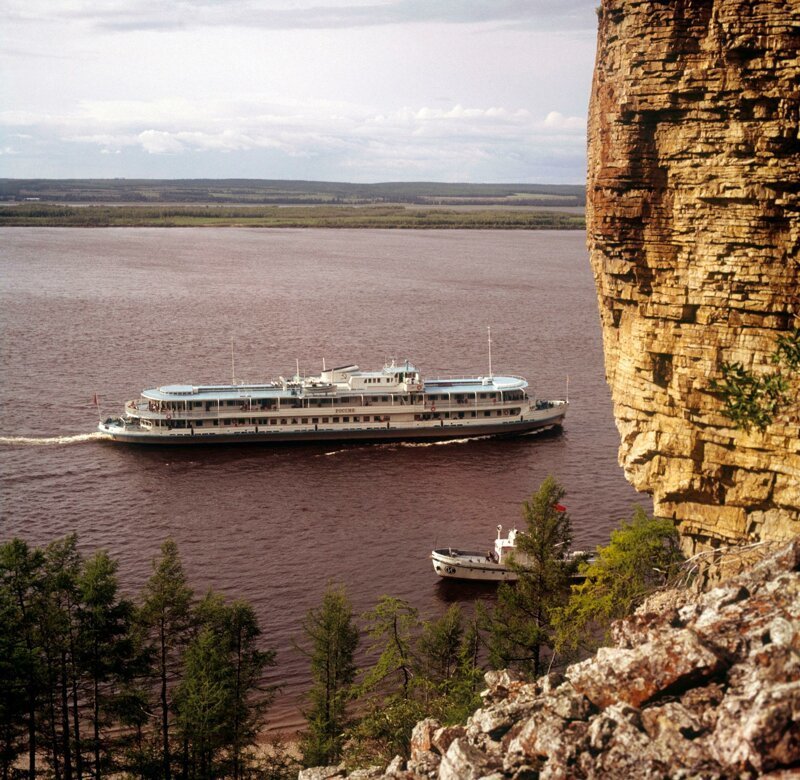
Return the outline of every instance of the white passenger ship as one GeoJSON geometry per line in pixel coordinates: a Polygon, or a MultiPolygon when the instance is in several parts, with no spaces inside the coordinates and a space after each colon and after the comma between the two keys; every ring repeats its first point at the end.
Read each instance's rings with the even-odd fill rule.
{"type": "Polygon", "coordinates": [[[494,376],[471,378],[423,379],[412,363],[391,364],[380,370],[362,371],[355,364],[324,370],[318,376],[285,378],[267,384],[195,385],[170,385],[143,391],[139,399],[126,403],[123,417],[110,417],[99,424],[99,430],[119,442],[164,444],[360,440],[442,440],[480,436],[530,433],[560,425],[569,407],[566,400],[537,400],[529,396],[527,380],[513,376],[494,376]]]}

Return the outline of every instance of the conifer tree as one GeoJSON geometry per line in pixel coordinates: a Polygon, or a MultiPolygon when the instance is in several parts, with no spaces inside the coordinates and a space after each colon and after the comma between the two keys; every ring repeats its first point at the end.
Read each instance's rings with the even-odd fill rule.
{"type": "Polygon", "coordinates": [[[39,702],[43,689],[41,658],[37,627],[42,605],[41,582],[43,576],[44,556],[41,550],[31,550],[24,541],[16,538],[0,546],[0,605],[4,627],[0,641],[0,734],[0,767],[4,780],[11,776],[18,756],[28,748],[28,776],[32,778],[37,774],[39,702]]]}
{"type": "Polygon", "coordinates": [[[542,651],[554,645],[553,611],[565,602],[569,591],[570,578],[577,564],[570,558],[571,528],[569,516],[560,503],[565,494],[563,487],[553,478],[548,476],[534,495],[522,505],[526,529],[518,533],[516,544],[518,555],[511,560],[511,565],[519,577],[515,583],[503,582],[498,586],[496,606],[490,615],[484,614],[484,624],[489,632],[490,663],[496,667],[514,666],[537,677],[542,673],[542,651]]]}
{"type": "Polygon", "coordinates": [[[308,730],[301,743],[304,766],[314,766],[335,762],[341,754],[343,732],[346,725],[346,707],[356,672],[354,655],[359,639],[358,631],[353,622],[352,608],[343,588],[329,585],[319,608],[308,610],[303,626],[305,636],[311,647],[305,651],[310,659],[313,686],[309,694],[310,709],[305,714],[308,730]]]}
{"type": "Polygon", "coordinates": [[[64,780],[72,780],[73,776],[81,777],[81,742],[78,687],[80,674],[77,643],[78,579],[84,561],[77,549],[77,536],[72,534],[48,544],[44,552],[45,558],[42,582],[43,599],[38,628],[47,678],[48,705],[45,711],[43,737],[49,748],[50,760],[55,773],[63,775],[64,780]]]}
{"type": "Polygon", "coordinates": [[[257,646],[262,633],[252,607],[239,599],[228,605],[220,595],[210,592],[201,600],[195,611],[196,623],[202,628],[187,649],[183,679],[175,697],[181,729],[194,759],[189,776],[198,777],[210,767],[237,780],[243,775],[245,750],[251,747],[263,723],[264,715],[274,696],[274,689],[261,684],[264,669],[275,664],[275,651],[264,651],[257,646]],[[218,698],[218,681],[224,681],[224,697],[218,698]]]}
{"type": "Polygon", "coordinates": [[[456,603],[451,605],[447,611],[439,620],[424,623],[418,643],[422,675],[433,683],[442,683],[451,679],[458,669],[459,653],[464,634],[463,615],[460,605],[456,603]]]}
{"type": "Polygon", "coordinates": [[[93,777],[99,778],[113,768],[112,744],[104,730],[115,721],[118,699],[140,665],[132,635],[133,603],[118,596],[117,564],[106,552],[100,551],[85,562],[78,581],[80,600],[79,608],[80,660],[85,676],[84,697],[89,710],[85,718],[91,726],[91,761],[93,777]]]}
{"type": "Polygon", "coordinates": [[[160,558],[153,561],[153,573],[145,587],[139,617],[147,632],[154,655],[159,683],[160,728],[161,736],[161,766],[164,780],[170,780],[172,773],[172,756],[170,738],[171,707],[170,680],[179,671],[182,652],[189,639],[189,633],[192,623],[192,592],[186,582],[186,578],[174,540],[168,539],[162,545],[160,558]]]}
{"type": "Polygon", "coordinates": [[[414,670],[415,662],[412,652],[413,644],[413,632],[420,626],[417,610],[404,600],[388,596],[382,596],[375,608],[364,615],[368,626],[367,631],[373,642],[371,650],[380,654],[372,669],[368,670],[360,687],[362,693],[392,684],[392,678],[399,679],[402,698],[408,698],[414,670]]]}

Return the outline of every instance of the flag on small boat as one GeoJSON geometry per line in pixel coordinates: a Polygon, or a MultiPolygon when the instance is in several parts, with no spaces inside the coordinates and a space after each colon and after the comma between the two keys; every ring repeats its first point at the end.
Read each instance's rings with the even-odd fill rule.
{"type": "Polygon", "coordinates": [[[566,512],[567,508],[559,503],[555,503],[553,506],[554,509],[559,512],[566,512]]]}
{"type": "Polygon", "coordinates": [[[93,396],[93,401],[92,401],[94,406],[99,408],[99,402],[98,397],[96,391],[93,396]]]}

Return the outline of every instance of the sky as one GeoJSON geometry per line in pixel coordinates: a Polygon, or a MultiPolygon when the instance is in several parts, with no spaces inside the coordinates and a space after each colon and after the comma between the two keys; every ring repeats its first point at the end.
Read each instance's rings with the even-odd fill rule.
{"type": "Polygon", "coordinates": [[[595,48],[596,0],[0,0],[0,178],[250,178],[364,182],[407,181],[582,183],[585,179],[586,116],[595,48]]]}

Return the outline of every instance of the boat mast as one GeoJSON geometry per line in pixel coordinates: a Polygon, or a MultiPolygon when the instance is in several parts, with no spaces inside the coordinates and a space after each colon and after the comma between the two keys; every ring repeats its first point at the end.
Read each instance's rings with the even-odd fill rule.
{"type": "Polygon", "coordinates": [[[488,341],[489,363],[489,378],[493,380],[492,363],[492,353],[491,346],[492,348],[491,331],[491,327],[487,325],[488,337],[488,341]]]}
{"type": "Polygon", "coordinates": [[[234,385],[236,384],[235,377],[235,365],[234,356],[233,335],[230,339],[231,349],[231,384],[234,385]]]}

